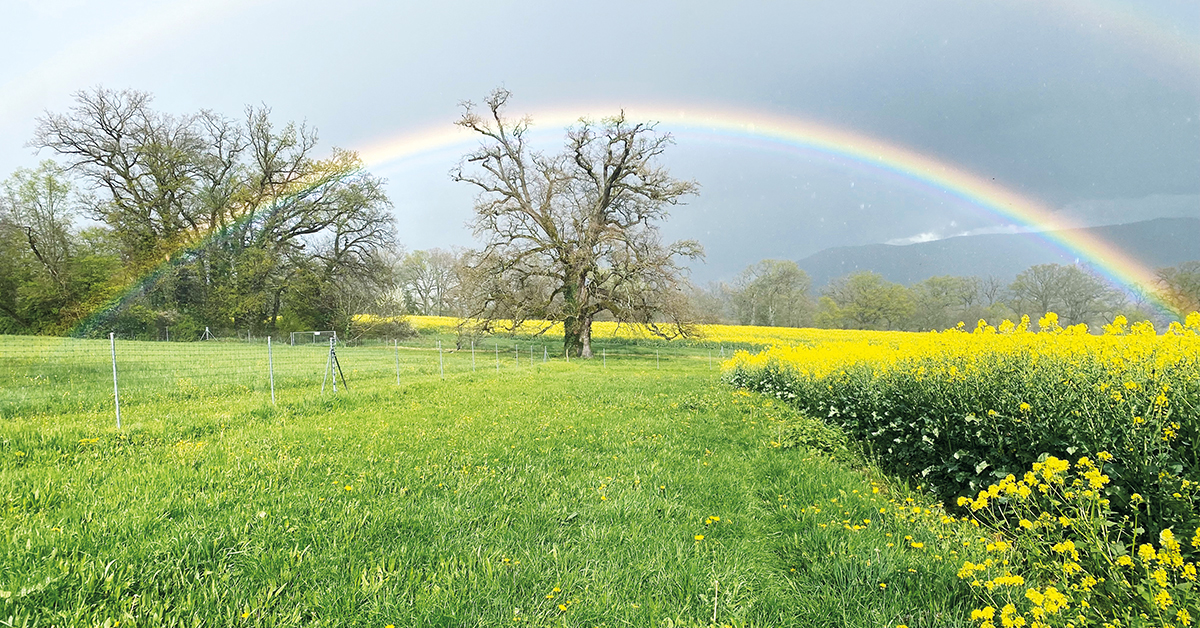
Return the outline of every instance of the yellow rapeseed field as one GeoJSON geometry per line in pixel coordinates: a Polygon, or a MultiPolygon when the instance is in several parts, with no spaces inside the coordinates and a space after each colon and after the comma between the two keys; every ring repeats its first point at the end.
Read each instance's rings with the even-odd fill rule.
{"type": "MultiPolygon", "coordinates": [[[[910,336],[904,332],[889,332],[728,325],[694,325],[694,336],[675,340],[692,340],[715,343],[767,346],[772,345],[793,346],[802,345],[807,346],[818,345],[834,341],[859,341],[865,338],[894,341],[910,336]]],[[[606,339],[641,340],[659,338],[644,327],[608,321],[593,322],[592,334],[595,339],[606,339]]],[[[453,332],[461,319],[443,316],[413,316],[404,317],[418,332],[449,333],[453,332]]],[[[547,338],[561,338],[563,334],[563,323],[538,320],[527,321],[516,329],[516,334],[529,335],[540,333],[547,338]]],[[[509,321],[498,321],[498,328],[507,332],[512,328],[509,321]]],[[[379,319],[364,315],[356,318],[363,321],[379,319]]]]}
{"type": "Polygon", "coordinates": [[[1200,551],[1200,316],[1196,312],[1158,334],[1149,322],[1131,325],[1121,316],[1096,336],[1083,326],[1061,328],[1054,313],[1039,319],[1036,332],[1028,320],[934,333],[897,335],[861,334],[808,345],[776,345],[757,353],[738,351],[722,371],[728,383],[788,401],[810,415],[835,424],[864,444],[885,470],[916,479],[989,528],[986,560],[964,563],[958,577],[968,581],[982,603],[971,615],[981,628],[1020,626],[1188,626],[1200,619],[1196,559],[1200,551]]]}

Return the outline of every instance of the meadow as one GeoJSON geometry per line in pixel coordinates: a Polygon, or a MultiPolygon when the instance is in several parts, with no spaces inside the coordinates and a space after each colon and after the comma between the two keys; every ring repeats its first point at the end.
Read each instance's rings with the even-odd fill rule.
{"type": "Polygon", "coordinates": [[[957,576],[962,558],[986,553],[976,529],[946,516],[920,491],[885,477],[861,459],[847,441],[782,402],[723,385],[709,345],[598,339],[599,360],[541,359],[537,337],[495,338],[471,360],[468,350],[436,352],[454,343],[452,335],[426,335],[418,343],[339,348],[349,390],[320,390],[328,349],[320,346],[273,347],[277,403],[271,404],[264,345],[244,343],[116,343],[122,386],[122,429],[114,424],[109,342],[4,337],[0,432],[0,623],[13,626],[60,625],[597,626],[926,626],[971,625],[972,588],[957,576]]]}

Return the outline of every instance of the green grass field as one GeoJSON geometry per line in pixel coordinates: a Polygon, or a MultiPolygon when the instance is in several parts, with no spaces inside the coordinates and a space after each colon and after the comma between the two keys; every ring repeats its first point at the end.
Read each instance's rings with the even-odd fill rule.
{"type": "Polygon", "coordinates": [[[499,373],[490,341],[479,350],[473,371],[467,350],[443,356],[444,380],[431,341],[398,350],[384,346],[338,349],[351,390],[319,394],[326,352],[318,347],[275,348],[277,406],[270,403],[264,347],[183,343],[118,343],[118,365],[127,379],[121,431],[114,424],[108,342],[50,347],[35,353],[16,349],[35,339],[6,337],[0,345],[0,492],[6,501],[0,523],[0,625],[463,626],[968,626],[971,593],[955,576],[964,527],[937,523],[940,515],[902,485],[882,479],[851,457],[777,446],[783,432],[805,420],[780,404],[723,386],[704,349],[676,349],[655,359],[653,346],[605,348],[609,360],[542,362],[539,349],[530,361],[527,345],[518,368],[511,339],[501,345],[499,373]]]}

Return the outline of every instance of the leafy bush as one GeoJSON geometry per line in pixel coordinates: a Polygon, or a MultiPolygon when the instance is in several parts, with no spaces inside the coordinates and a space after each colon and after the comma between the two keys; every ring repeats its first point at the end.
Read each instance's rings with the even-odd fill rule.
{"type": "Polygon", "coordinates": [[[1160,337],[1147,322],[1127,329],[1123,317],[1106,327],[1104,336],[1088,335],[1084,326],[1061,329],[1052,313],[1040,321],[1042,333],[1030,333],[1028,319],[994,328],[981,321],[972,334],[959,329],[927,334],[868,335],[796,348],[776,347],[755,355],[739,351],[723,370],[727,383],[786,400],[808,415],[823,417],[860,442],[887,472],[919,479],[950,505],[1027,468],[1045,454],[1068,458],[1112,451],[1119,459],[1109,464],[1111,508],[1122,516],[1135,517],[1151,535],[1167,528],[1194,529],[1198,524],[1195,505],[1200,475],[1200,314],[1189,315],[1186,326],[1175,323],[1160,337]]]}
{"type": "Polygon", "coordinates": [[[801,417],[781,427],[779,439],[776,443],[780,448],[802,448],[835,455],[835,457],[849,458],[851,452],[846,435],[838,428],[818,420],[801,417]]]}

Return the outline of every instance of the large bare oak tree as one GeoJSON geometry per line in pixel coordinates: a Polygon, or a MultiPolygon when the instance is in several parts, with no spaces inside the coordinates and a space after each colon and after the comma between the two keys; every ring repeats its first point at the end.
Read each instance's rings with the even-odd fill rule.
{"type": "Polygon", "coordinates": [[[486,97],[483,111],[468,101],[457,124],[480,135],[481,147],[465,156],[451,177],[479,188],[473,230],[485,245],[471,260],[476,301],[469,317],[488,327],[501,318],[519,321],[536,318],[563,322],[565,351],[583,357],[591,357],[591,329],[594,318],[606,312],[622,322],[643,326],[664,337],[684,332],[683,268],[678,260],[703,256],[699,243],[689,240],[663,244],[657,225],[668,217],[668,209],[699,189],[695,182],[673,179],[657,160],[672,143],[671,135],[658,132],[653,123],[631,123],[623,113],[597,122],[583,119],[567,130],[565,149],[551,156],[532,149],[527,142],[531,119],[506,119],[504,112],[511,93],[499,88],[486,97]]]}

